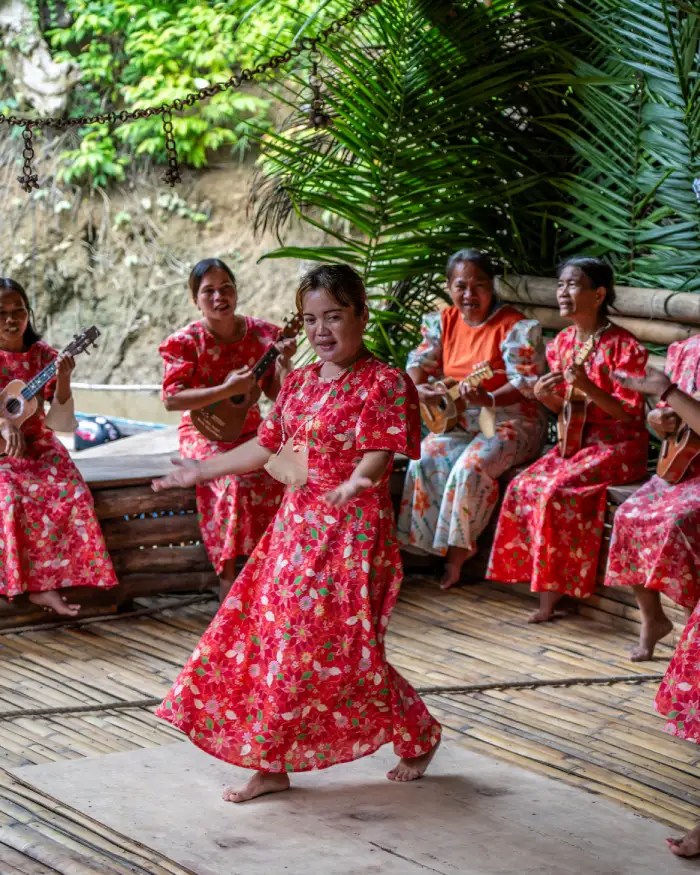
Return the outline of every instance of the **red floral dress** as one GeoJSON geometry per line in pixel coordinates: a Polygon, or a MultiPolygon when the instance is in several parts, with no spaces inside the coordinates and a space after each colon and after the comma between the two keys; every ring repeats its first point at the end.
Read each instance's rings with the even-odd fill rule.
{"type": "MultiPolygon", "coordinates": [[[[685,479],[677,484],[670,484],[656,475],[618,509],[615,517],[605,584],[613,586],[641,586],[661,592],[680,605],[692,609],[700,597],[700,457],[692,463],[685,479]]],[[[670,346],[667,362],[667,375],[685,392],[694,396],[700,387],[700,335],[670,346]]]]}
{"type": "Polygon", "coordinates": [[[673,735],[700,744],[700,601],[696,606],[684,631],[661,684],[654,703],[656,710],[668,719],[665,730],[673,735]]]}
{"type": "MultiPolygon", "coordinates": [[[[203,542],[217,574],[222,575],[226,560],[249,555],[262,536],[280,503],[285,488],[263,471],[240,476],[219,478],[204,485],[197,485],[197,505],[203,542]]],[[[208,330],[202,321],[195,322],[173,334],[162,343],[159,350],[164,362],[163,397],[172,396],[186,389],[220,386],[232,370],[254,365],[279,337],[279,329],[270,323],[251,317],[246,317],[246,335],[236,343],[221,344],[208,330]]],[[[204,459],[225,452],[254,437],[262,418],[257,403],[249,409],[241,436],[233,443],[209,441],[193,426],[189,412],[183,412],[179,429],[180,453],[185,458],[204,459]]]]}
{"type": "Polygon", "coordinates": [[[298,428],[297,444],[308,434],[309,480],[305,486],[287,488],[281,508],[165,700],[156,713],[188,734],[192,742],[215,757],[246,768],[275,772],[320,769],[367,755],[391,741],[399,756],[412,757],[428,751],[439,741],[440,728],[412,687],[386,662],[384,638],[403,578],[388,484],[390,466],[379,484],[339,509],[324,504],[322,495],[349,477],[365,451],[384,450],[419,457],[420,425],[416,390],[404,374],[367,356],[334,380],[320,379],[318,362],[288,376],[274,409],[257,434],[261,444],[274,452],[298,428]]]}
{"type": "MultiPolygon", "coordinates": [[[[646,349],[626,330],[612,325],[602,336],[585,366],[589,377],[594,383],[617,399],[634,418],[631,422],[616,421],[595,405],[589,405],[582,450],[566,460],[555,447],[510,483],[504,500],[493,545],[487,577],[508,583],[530,582],[533,592],[549,591],[585,598],[594,592],[606,507],[606,489],[613,483],[621,484],[641,479],[646,473],[648,437],[644,422],[644,402],[641,395],[624,388],[611,378],[613,371],[619,369],[635,375],[643,375],[648,355],[646,349]]],[[[547,356],[551,371],[563,371],[572,363],[581,345],[577,340],[575,325],[564,330],[548,345],[547,356]]]]}
{"type": "MultiPolygon", "coordinates": [[[[95,513],[91,494],[65,447],[44,424],[43,401],[52,401],[56,384],[54,379],[44,387],[38,413],[23,425],[27,451],[22,458],[0,457],[0,594],[11,599],[22,593],[47,591],[76,586],[112,587],[118,583],[95,513]]],[[[28,382],[56,358],[57,352],[41,340],[22,353],[0,351],[0,385],[4,386],[13,380],[28,382]]]]}

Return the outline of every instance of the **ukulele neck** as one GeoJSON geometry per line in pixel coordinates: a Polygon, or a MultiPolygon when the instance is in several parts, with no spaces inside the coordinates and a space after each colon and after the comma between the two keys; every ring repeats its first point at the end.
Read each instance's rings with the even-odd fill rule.
{"type": "Polygon", "coordinates": [[[260,359],[254,366],[252,370],[255,377],[256,382],[260,380],[264,376],[268,369],[280,354],[276,346],[272,345],[263,355],[260,359]]]}
{"type": "Polygon", "coordinates": [[[27,402],[37,395],[44,387],[48,383],[56,376],[56,368],[55,361],[48,365],[25,385],[20,394],[27,402]]]}

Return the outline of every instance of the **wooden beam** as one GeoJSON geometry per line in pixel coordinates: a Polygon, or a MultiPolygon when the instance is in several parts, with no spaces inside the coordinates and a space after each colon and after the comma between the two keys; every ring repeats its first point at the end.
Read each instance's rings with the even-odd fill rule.
{"type": "Polygon", "coordinates": [[[97,518],[101,520],[155,513],[166,511],[191,511],[196,509],[196,489],[173,489],[155,493],[149,483],[117,488],[102,488],[93,490],[97,518]]]}
{"type": "Polygon", "coordinates": [[[109,552],[136,547],[147,547],[199,542],[201,535],[197,514],[188,513],[153,518],[110,520],[103,522],[102,529],[109,552]]]}
{"type": "Polygon", "coordinates": [[[211,571],[212,567],[203,543],[184,546],[166,547],[134,547],[112,551],[111,556],[117,574],[121,579],[125,574],[147,572],[168,575],[180,572],[190,572],[211,571]]]}

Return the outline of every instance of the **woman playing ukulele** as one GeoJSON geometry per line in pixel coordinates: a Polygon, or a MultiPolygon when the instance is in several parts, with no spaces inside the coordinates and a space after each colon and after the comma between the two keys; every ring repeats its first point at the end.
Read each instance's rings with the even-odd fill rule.
{"type": "MultiPolygon", "coordinates": [[[[262,320],[237,314],[237,289],[234,275],[225,263],[218,259],[205,259],[195,266],[189,277],[189,286],[193,301],[202,314],[201,319],[176,332],[161,344],[160,353],[164,362],[163,396],[166,409],[183,411],[179,434],[180,451],[183,457],[201,460],[227,451],[251,438],[262,421],[257,403],[249,408],[240,438],[231,444],[207,440],[193,425],[189,412],[235,396],[245,395],[255,387],[255,379],[251,368],[278,338],[280,329],[262,320]]],[[[250,554],[276,512],[284,491],[282,486],[263,471],[240,476],[222,477],[197,487],[197,505],[200,516],[202,537],[210,559],[220,579],[222,597],[227,593],[235,577],[235,558],[250,554]]],[[[271,401],[275,399],[290,368],[290,360],[296,349],[294,340],[285,340],[277,344],[281,354],[262,382],[263,391],[271,401]]]]}
{"type": "MultiPolygon", "coordinates": [[[[655,699],[655,709],[669,719],[665,730],[675,736],[700,744],[700,710],[698,706],[700,691],[700,601],[689,620],[655,699]]],[[[644,378],[635,378],[621,372],[617,377],[633,390],[663,397],[670,410],[700,436],[700,400],[693,396],[698,388],[694,377],[689,384],[684,364],[685,354],[689,353],[687,361],[696,364],[700,361],[693,339],[671,347],[669,365],[677,384],[656,369],[648,368],[644,378]]],[[[686,546],[679,555],[679,561],[689,560],[695,571],[696,586],[700,569],[700,494],[698,490],[698,478],[694,474],[688,482],[695,483],[695,491],[687,493],[695,523],[694,532],[686,526],[684,514],[679,513],[685,531],[692,531],[692,543],[686,546]]],[[[700,854],[700,824],[680,839],[668,838],[666,843],[675,856],[692,857],[700,854]]],[[[668,534],[667,520],[670,515],[681,511],[682,506],[679,500],[664,508],[664,513],[655,529],[668,534]]],[[[667,428],[658,430],[668,433],[671,423],[667,421],[667,428]]]]}
{"type": "MultiPolygon", "coordinates": [[[[656,475],[620,507],[615,516],[605,584],[615,586],[633,586],[642,615],[639,647],[632,652],[631,659],[636,662],[651,659],[657,642],[673,630],[673,624],[663,610],[659,595],[663,593],[690,613],[700,598],[700,456],[694,459],[682,480],[674,485],[656,475]]],[[[648,416],[648,425],[663,439],[675,433],[681,424],[682,411],[676,408],[682,403],[688,404],[700,388],[700,335],[670,346],[667,361],[668,377],[652,371],[652,385],[656,394],[666,397],[648,416]]]]}
{"type": "Polygon", "coordinates": [[[15,379],[26,383],[57,359],[57,376],[43,388],[38,411],[19,428],[0,417],[0,437],[4,442],[6,455],[0,456],[0,594],[10,599],[27,592],[30,601],[60,615],[75,616],[80,610],[79,604],[68,604],[59,592],[63,588],[82,586],[107,588],[116,585],[117,581],[94,510],[91,494],[66,449],[50,429],[72,431],[75,426],[70,381],[75,362],[69,357],[62,357],[40,338],[33,326],[28,298],[22,286],[12,279],[0,278],[0,364],[3,386],[15,379]],[[44,401],[52,403],[48,416],[44,411],[44,401]]]}
{"type": "Polygon", "coordinates": [[[632,482],[645,476],[648,438],[644,423],[642,394],[625,387],[612,376],[616,368],[634,374],[643,374],[648,353],[629,332],[607,322],[608,309],[614,302],[613,272],[609,266],[595,258],[573,258],[560,269],[557,292],[560,314],[573,322],[548,345],[547,356],[551,372],[539,381],[534,392],[541,402],[557,415],[562,411],[567,384],[582,393],[589,402],[581,449],[569,458],[562,457],[556,447],[518,476],[509,486],[501,512],[488,569],[488,577],[506,583],[531,582],[532,591],[540,594],[540,609],[530,617],[530,623],[550,620],[554,607],[564,594],[587,599],[594,591],[605,515],[607,487],[612,483],[632,482]],[[575,360],[586,343],[591,350],[585,363],[577,364],[575,360]]]}
{"type": "Polygon", "coordinates": [[[423,400],[438,397],[441,390],[428,379],[446,376],[463,380],[484,360],[490,364],[494,376],[472,391],[462,382],[466,410],[456,428],[444,434],[431,434],[422,441],[420,460],[410,463],[405,483],[398,526],[399,538],[404,550],[447,557],[441,587],[445,590],[459,581],[463,564],[476,552],[476,543],[499,501],[498,479],[507,469],[535,458],[544,442],[546,423],[541,407],[534,401],[534,386],[545,367],[540,324],[497,300],[494,290],[494,270],[488,257],[477,251],[463,250],[452,255],[447,266],[447,287],[454,305],[439,313],[428,314],[423,321],[423,342],[409,357],[407,369],[423,400]],[[479,412],[484,408],[493,411],[494,434],[482,434],[479,412]]]}

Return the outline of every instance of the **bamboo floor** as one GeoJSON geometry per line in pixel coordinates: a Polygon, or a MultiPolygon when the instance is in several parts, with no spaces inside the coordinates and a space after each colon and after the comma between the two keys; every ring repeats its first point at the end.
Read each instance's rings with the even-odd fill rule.
{"type": "MultiPolygon", "coordinates": [[[[160,610],[154,614],[111,617],[87,624],[1,631],[0,636],[0,874],[14,875],[85,875],[96,872],[111,875],[186,875],[187,871],[156,853],[14,780],[6,770],[19,766],[152,747],[183,739],[175,730],[155,719],[147,700],[163,695],[214,613],[216,601],[205,595],[194,599],[183,596],[144,600],[136,607],[160,610]]],[[[680,832],[700,820],[700,747],[668,736],[652,707],[657,681],[599,686],[574,685],[461,693],[440,691],[425,696],[452,742],[586,789],[664,823],[680,832]]],[[[671,654],[673,640],[659,648],[655,662],[633,665],[626,651],[635,642],[636,618],[629,605],[602,598],[585,612],[542,627],[525,623],[533,602],[518,592],[485,584],[459,588],[443,595],[431,578],[409,575],[390,627],[389,648],[392,663],[418,687],[442,687],[532,679],[543,680],[662,673],[671,654]]]]}

